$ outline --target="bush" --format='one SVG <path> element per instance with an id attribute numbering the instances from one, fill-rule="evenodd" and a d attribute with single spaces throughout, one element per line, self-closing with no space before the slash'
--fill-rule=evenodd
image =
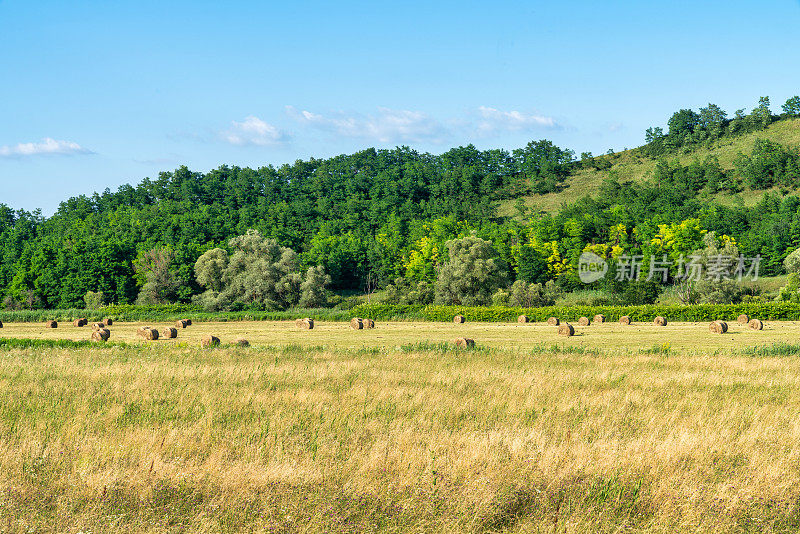
<path id="1" fill-rule="evenodd" d="M 101 307 L 105 304 L 104 299 L 104 295 L 102 291 L 95 292 L 91 291 L 87 291 L 83 298 L 87 309 L 97 309 Z"/>

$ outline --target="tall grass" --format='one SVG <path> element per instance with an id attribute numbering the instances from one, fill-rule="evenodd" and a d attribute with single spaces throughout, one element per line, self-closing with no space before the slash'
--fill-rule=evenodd
<path id="1" fill-rule="evenodd" d="M 304 346 L 201 349 L 179 345 L 115 346 L 110 352 L 83 345 L 20 347 L 0 357 L 0 531 L 7 532 L 557 532 L 796 532 L 800 526 L 800 472 L 792 466 L 800 455 L 800 429 L 794 424 L 800 401 L 800 358 L 746 358 L 671 350 L 668 359 L 655 354 L 541 344 L 534 350 L 453 350 L 450 346 L 412 342 L 399 349 L 378 347 L 351 349 Z"/>

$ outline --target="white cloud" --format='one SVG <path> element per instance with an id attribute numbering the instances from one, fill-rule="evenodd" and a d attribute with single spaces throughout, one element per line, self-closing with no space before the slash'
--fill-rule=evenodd
<path id="1" fill-rule="evenodd" d="M 291 106 L 287 106 L 287 113 L 303 125 L 345 137 L 365 139 L 385 143 L 444 142 L 448 134 L 447 129 L 439 122 L 422 111 L 398 110 L 386 108 L 378 108 L 378 113 L 369 115 L 336 113 L 327 116 L 304 110 L 298 110 Z"/>
<path id="2" fill-rule="evenodd" d="M 486 137 L 501 135 L 505 133 L 524 132 L 539 129 L 556 129 L 560 127 L 555 120 L 551 117 L 535 114 L 531 114 L 513 110 L 509 111 L 503 111 L 495 108 L 484 106 L 480 106 L 477 113 L 476 130 L 479 135 Z"/>
<path id="3" fill-rule="evenodd" d="M 231 144 L 238 145 L 271 146 L 281 144 L 288 140 L 288 135 L 281 131 L 273 125 L 267 123 L 255 116 L 247 116 L 243 122 L 233 121 L 230 128 L 221 134 L 224 139 Z"/>
<path id="4" fill-rule="evenodd" d="M 63 155 L 86 154 L 94 153 L 74 142 L 44 138 L 39 142 L 21 143 L 14 145 L 10 145 L 0 146 L 0 157 L 17 158 L 41 155 Z"/>

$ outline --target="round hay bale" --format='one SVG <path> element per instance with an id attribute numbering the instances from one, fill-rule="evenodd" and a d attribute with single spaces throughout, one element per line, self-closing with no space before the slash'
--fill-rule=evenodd
<path id="1" fill-rule="evenodd" d="M 1 320 L 0 323 L 0 328 L 3 328 L 3 324 Z"/>
<path id="2" fill-rule="evenodd" d="M 142 337 L 146 340 L 158 340 L 159 338 L 159 334 L 158 330 L 151 328 L 147 328 L 142 331 Z"/>
<path id="3" fill-rule="evenodd" d="M 182 329 L 187 327 L 188 325 L 188 321 L 184 319 L 180 319 L 176 321 L 175 326 L 176 328 L 180 328 Z"/>
<path id="4" fill-rule="evenodd" d="M 602 314 L 598 314 L 594 316 L 593 322 L 601 324 L 605 322 L 606 321 L 606 317 Z"/>
<path id="5" fill-rule="evenodd" d="M 750 329 L 757 330 L 761 330 L 765 327 L 762 321 L 758 319 L 753 319 L 748 322 L 748 326 Z"/>
<path id="6" fill-rule="evenodd" d="M 98 341 L 103 342 L 107 341 L 110 337 L 111 333 L 109 329 L 104 328 L 102 329 L 92 331 L 91 338 L 92 341 Z"/>
<path id="7" fill-rule="evenodd" d="M 191 326 L 193 324 L 191 319 L 186 319 L 187 326 Z"/>
<path id="8" fill-rule="evenodd" d="M 521 324 L 524 324 L 530 322 L 530 318 L 526 315 L 519 315 L 517 319 L 517 322 Z"/>
<path id="9" fill-rule="evenodd" d="M 737 317 L 737 323 L 741 325 L 747 325 L 750 321 L 750 317 L 746 314 L 742 314 Z"/>
<path id="10" fill-rule="evenodd" d="M 714 321 L 709 324 L 709 328 L 710 332 L 718 334 L 723 334 L 727 332 L 728 326 L 726 322 L 722 321 Z"/>
<path id="11" fill-rule="evenodd" d="M 177 328 L 171 327 L 166 327 L 161 329 L 159 333 L 161 337 L 168 339 L 172 339 L 177 338 L 178 333 Z"/>
<path id="12" fill-rule="evenodd" d="M 586 318 L 584 315 L 584 317 L 580 317 L 578 321 L 579 326 L 588 326 L 590 325 L 590 321 L 587 316 Z"/>
<path id="13" fill-rule="evenodd" d="M 464 316 L 462 315 L 457 315 L 453 317 L 453 322 L 457 324 L 461 324 L 465 323 L 466 320 Z"/>
<path id="14" fill-rule="evenodd" d="M 57 321 L 53 320 L 49 320 L 44 323 L 45 328 L 56 328 L 59 326 L 58 325 Z"/>
<path id="15" fill-rule="evenodd" d="M 93 331 L 99 330 L 105 328 L 106 324 L 105 326 L 104 323 L 100 322 L 96 322 L 91 325 Z"/>
<path id="16" fill-rule="evenodd" d="M 137 329 L 137 336 L 138 336 L 146 340 L 151 340 L 158 339 L 158 331 L 150 327 L 146 326 L 142 326 Z"/>
<path id="17" fill-rule="evenodd" d="M 212 335 L 205 335 L 201 340 L 199 345 L 203 348 L 207 348 L 212 347 L 219 346 L 220 342 L 220 339 Z"/>
<path id="18" fill-rule="evenodd" d="M 113 318 L 108 317 L 110 318 L 104 318 L 103 323 L 107 326 L 112 326 L 114 322 Z"/>
<path id="19" fill-rule="evenodd" d="M 374 320 L 370 319 L 362 319 L 363 327 L 366 329 L 373 329 L 375 328 L 375 324 Z"/>
<path id="20" fill-rule="evenodd" d="M 307 318 L 299 318 L 295 320 L 295 324 L 297 328 L 302 329 L 314 329 L 314 320 L 311 318 L 305 317 Z"/>
<path id="21" fill-rule="evenodd" d="M 658 316 L 654 319 L 653 324 L 657 326 L 666 326 L 667 322 L 665 318 L 661 316 Z"/>
<path id="22" fill-rule="evenodd" d="M 471 348 L 475 346 L 474 340 L 470 338 L 457 338 L 453 340 L 453 342 L 457 348 Z"/>
<path id="23" fill-rule="evenodd" d="M 364 328 L 363 319 L 359 318 L 355 317 L 357 318 L 352 318 L 350 322 L 350 327 L 355 330 L 363 329 Z"/>
<path id="24" fill-rule="evenodd" d="M 547 324 L 551 326 L 559 326 L 560 322 L 561 321 L 557 318 L 555 317 L 551 317 L 547 319 Z"/>
<path id="25" fill-rule="evenodd" d="M 73 321 L 73 325 L 76 327 L 82 327 L 88 324 L 88 320 L 85 318 L 78 318 Z"/>
<path id="26" fill-rule="evenodd" d="M 250 346 L 250 344 L 248 340 L 241 338 L 239 338 L 234 341 L 235 345 L 242 347 L 246 347 Z"/>
<path id="27" fill-rule="evenodd" d="M 560 335 L 568 337 L 573 336 L 575 332 L 574 328 L 571 324 L 567 323 L 559 324 L 557 331 L 558 335 Z"/>
<path id="28" fill-rule="evenodd" d="M 629 316 L 625 315 L 625 316 L 620 317 L 619 322 L 620 324 L 625 325 L 630 325 L 631 323 L 631 319 Z"/>

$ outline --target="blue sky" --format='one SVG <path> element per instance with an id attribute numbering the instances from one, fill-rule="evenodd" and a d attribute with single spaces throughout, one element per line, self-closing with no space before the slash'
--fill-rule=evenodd
<path id="1" fill-rule="evenodd" d="M 694 2 L 588 1 L 540 2 L 217 2 L 191 1 L 85 2 L 0 0 L 0 204 L 52 214 L 62 199 L 131 183 L 183 164 L 202 172 L 224 164 L 258 166 L 351 152 L 364 148 L 404 145 L 437 153 L 462 144 L 513 149 L 544 137 L 572 150 L 597 152 L 641 145 L 646 127 L 664 124 L 674 110 L 715 102 L 729 112 L 755 106 L 759 96 L 769 95 L 775 112 L 787 98 L 800 93 L 800 2 L 794 0 Z"/>

